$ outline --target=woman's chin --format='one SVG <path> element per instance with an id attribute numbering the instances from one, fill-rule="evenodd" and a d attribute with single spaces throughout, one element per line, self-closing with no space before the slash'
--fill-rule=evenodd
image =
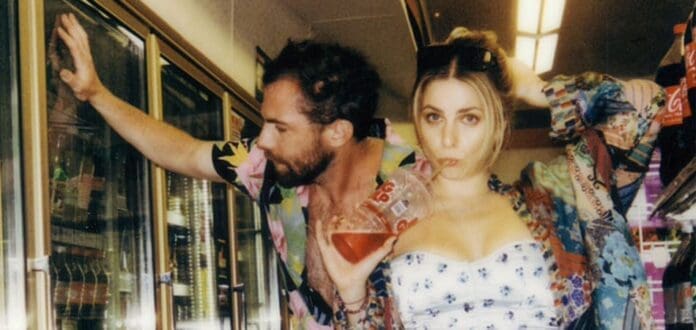
<path id="1" fill-rule="evenodd" d="M 447 167 L 443 169 L 439 175 L 441 177 L 448 180 L 461 180 L 465 179 L 472 174 L 469 173 L 471 172 L 464 169 L 455 167 Z"/>
<path id="2" fill-rule="evenodd" d="M 444 167 L 438 176 L 444 179 L 451 180 L 464 180 L 469 179 L 475 176 L 482 175 L 487 175 L 485 169 L 476 169 L 468 167 L 463 167 L 458 166 L 454 167 Z"/>

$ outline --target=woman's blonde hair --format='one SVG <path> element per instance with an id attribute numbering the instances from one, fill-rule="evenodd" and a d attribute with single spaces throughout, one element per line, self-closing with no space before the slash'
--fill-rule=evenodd
<path id="1" fill-rule="evenodd" d="M 420 142 L 421 138 L 418 116 L 419 111 L 422 106 L 422 94 L 432 81 L 443 79 L 457 79 L 471 86 L 483 101 L 484 110 L 487 126 L 486 132 L 490 132 L 484 139 L 484 145 L 479 150 L 484 168 L 488 169 L 494 164 L 504 146 L 509 129 L 508 120 L 508 114 L 513 104 L 511 74 L 508 69 L 505 52 L 497 43 L 497 37 L 493 31 L 474 31 L 461 27 L 457 27 L 450 34 L 446 41 L 434 46 L 451 46 L 455 49 L 477 48 L 489 51 L 493 58 L 493 65 L 489 66 L 484 70 L 473 70 L 462 65 L 461 58 L 466 55 L 453 52 L 451 58 L 440 65 L 435 65 L 420 72 L 415 84 L 412 100 L 412 113 L 417 136 Z M 418 63 L 420 67 L 424 63 Z"/>

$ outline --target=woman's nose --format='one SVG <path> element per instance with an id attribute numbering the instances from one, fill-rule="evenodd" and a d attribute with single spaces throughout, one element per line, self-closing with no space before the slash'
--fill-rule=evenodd
<path id="1" fill-rule="evenodd" d="M 457 133 L 455 128 L 454 125 L 450 124 L 446 124 L 443 128 L 442 135 L 442 143 L 444 147 L 454 147 L 457 145 L 458 139 Z"/>

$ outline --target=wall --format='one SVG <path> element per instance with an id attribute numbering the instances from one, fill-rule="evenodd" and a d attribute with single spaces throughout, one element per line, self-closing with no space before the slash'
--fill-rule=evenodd
<path id="1" fill-rule="evenodd" d="M 492 171 L 504 182 L 511 183 L 519 179 L 521 170 L 533 161 L 547 162 L 563 154 L 564 149 L 560 148 L 530 148 L 526 149 L 518 149 L 506 150 L 502 152 Z"/>
<path id="2" fill-rule="evenodd" d="M 203 53 L 214 63 L 225 72 L 248 92 L 254 96 L 255 72 L 255 56 L 257 45 L 269 55 L 274 56 L 282 48 L 288 38 L 303 39 L 311 36 L 311 27 L 284 6 L 283 2 L 278 0 L 177 0 L 175 6 L 171 0 L 141 0 L 141 2 L 150 8 L 169 24 L 189 42 Z"/>

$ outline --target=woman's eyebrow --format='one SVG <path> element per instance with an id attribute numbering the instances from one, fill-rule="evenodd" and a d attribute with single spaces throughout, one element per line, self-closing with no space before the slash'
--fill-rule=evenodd
<path id="1" fill-rule="evenodd" d="M 470 106 L 472 107 L 467 107 L 457 110 L 457 114 L 459 114 L 468 112 L 481 109 L 477 106 Z M 422 107 L 421 111 L 428 109 L 441 113 L 444 112 L 444 111 L 432 105 L 429 105 L 429 104 Z"/>

